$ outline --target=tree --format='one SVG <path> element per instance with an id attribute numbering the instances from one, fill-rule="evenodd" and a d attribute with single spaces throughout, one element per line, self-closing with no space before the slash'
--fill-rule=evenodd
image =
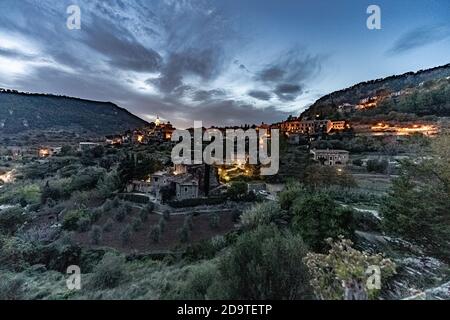
<path id="1" fill-rule="evenodd" d="M 117 287 L 120 283 L 125 277 L 125 262 L 123 257 L 115 255 L 111 253 L 106 253 L 100 262 L 95 268 L 94 272 L 89 282 L 89 286 L 94 289 L 109 289 Z"/>
<path id="2" fill-rule="evenodd" d="M 280 207 L 277 203 L 273 202 L 265 202 L 261 203 L 257 203 L 251 208 L 247 210 L 242 214 L 240 218 L 240 222 L 241 226 L 245 229 L 253 229 L 261 225 L 267 225 L 274 222 L 282 217 L 282 211 Z"/>
<path id="3" fill-rule="evenodd" d="M 182 228 L 179 229 L 178 232 L 179 239 L 181 243 L 185 243 L 189 241 L 191 236 L 191 230 L 188 224 L 188 223 L 185 222 L 182 227 Z"/>
<path id="4" fill-rule="evenodd" d="M 307 245 L 313 250 L 318 252 L 323 251 L 326 245 L 325 239 L 330 238 L 336 238 L 341 235 L 351 239 L 354 235 L 353 212 L 349 209 L 339 207 L 330 196 L 324 193 L 311 193 L 295 200 L 292 207 L 293 220 L 292 229 L 299 233 Z"/>
<path id="5" fill-rule="evenodd" d="M 235 181 L 237 182 L 233 182 L 227 192 L 228 197 L 233 200 L 238 200 L 245 196 L 247 193 L 248 188 L 246 183 L 242 181 Z"/>
<path id="6" fill-rule="evenodd" d="M 363 300 L 376 298 L 380 292 L 381 286 L 390 277 L 395 273 L 395 264 L 390 260 L 385 258 L 379 254 L 371 254 L 357 250 L 352 247 L 353 243 L 349 240 L 341 238 L 334 242 L 330 239 L 326 240 L 330 247 L 328 254 L 308 253 L 305 260 L 311 275 L 311 284 L 317 297 L 323 300 Z M 377 283 L 369 282 L 374 286 L 366 286 L 369 280 L 369 276 L 374 275 L 370 272 L 372 267 L 379 268 L 380 274 L 380 287 L 377 287 Z"/>
<path id="7" fill-rule="evenodd" d="M 162 232 L 161 227 L 160 225 L 156 225 L 152 227 L 149 234 L 149 238 L 152 242 L 157 243 L 161 240 L 160 239 Z"/>
<path id="8" fill-rule="evenodd" d="M 98 189 L 100 195 L 105 198 L 109 198 L 115 191 L 119 190 L 120 186 L 120 180 L 118 175 L 116 171 L 112 171 L 112 172 L 107 173 L 101 177 L 97 183 L 97 191 Z"/>
<path id="9" fill-rule="evenodd" d="M 230 299 L 261 300 L 312 299 L 312 291 L 309 285 L 309 277 L 307 268 L 303 261 L 307 251 L 301 237 L 288 232 L 280 232 L 276 226 L 261 226 L 256 229 L 245 233 L 240 236 L 229 253 L 222 258 L 219 263 L 219 269 L 220 275 L 215 293 L 221 298 Z"/>
<path id="10" fill-rule="evenodd" d="M 132 230 L 131 226 L 128 224 L 126 225 L 125 225 L 120 234 L 120 238 L 121 238 L 122 245 L 126 245 L 130 243 L 131 240 Z"/>
<path id="11" fill-rule="evenodd" d="M 219 227 L 220 221 L 220 217 L 218 213 L 211 213 L 209 217 L 209 224 L 212 230 L 213 229 L 218 229 Z"/>
<path id="12" fill-rule="evenodd" d="M 94 225 L 91 230 L 90 234 L 91 242 L 92 244 L 97 245 L 99 244 L 102 238 L 102 230 L 100 226 L 96 225 Z"/>

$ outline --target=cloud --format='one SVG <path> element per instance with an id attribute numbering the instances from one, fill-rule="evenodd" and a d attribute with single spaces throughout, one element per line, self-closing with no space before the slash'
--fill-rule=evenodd
<path id="1" fill-rule="evenodd" d="M 441 25 L 439 26 L 425 26 L 418 28 L 412 30 L 407 32 L 400 37 L 386 53 L 393 55 L 400 54 L 425 46 L 446 39 L 450 38 L 450 27 Z"/>
<path id="2" fill-rule="evenodd" d="M 271 94 L 265 91 L 256 90 L 252 90 L 248 92 L 248 95 L 256 99 L 264 101 L 267 101 L 271 99 Z"/>
<path id="3" fill-rule="evenodd" d="M 283 53 L 272 62 L 266 65 L 255 75 L 255 79 L 270 89 L 278 98 L 282 102 L 293 101 L 304 92 L 303 88 L 307 86 L 308 82 L 320 73 L 323 57 L 309 55 L 298 49 L 292 49 Z"/>
<path id="4" fill-rule="evenodd" d="M 285 83 L 283 84 L 279 84 L 274 91 L 277 96 L 278 96 L 280 100 L 287 101 L 292 101 L 296 99 L 298 95 L 302 94 L 302 88 L 300 85 L 294 84 L 289 84 Z"/>
<path id="5" fill-rule="evenodd" d="M 214 89 L 212 90 L 199 90 L 195 92 L 193 97 L 192 100 L 195 101 L 208 101 L 212 99 L 216 99 L 222 97 L 226 95 L 225 91 L 220 89 Z"/>
<path id="6" fill-rule="evenodd" d="M 139 72 L 153 72 L 161 69 L 162 60 L 161 56 L 154 50 L 144 46 L 126 29 L 116 23 L 112 23 L 107 20 L 97 16 L 94 16 L 91 24 L 85 27 L 83 42 L 92 49 L 105 56 L 111 65 L 122 69 L 131 70 Z"/>
<path id="7" fill-rule="evenodd" d="M 281 111 L 272 106 L 261 108 L 234 100 L 225 100 L 212 103 L 206 103 L 187 110 L 186 113 L 190 114 L 190 118 L 203 121 L 203 124 L 207 126 L 214 125 L 221 125 L 252 124 L 262 121 L 266 123 L 274 123 L 287 118 L 289 114 L 287 112 Z"/>
<path id="8" fill-rule="evenodd" d="M 272 63 L 265 66 L 261 71 L 257 73 L 256 78 L 258 80 L 265 83 L 300 83 L 309 79 L 318 73 L 321 69 L 321 63 L 323 58 L 319 56 L 306 55 L 298 49 L 292 49 L 278 56 Z"/>
<path id="9" fill-rule="evenodd" d="M 220 64 L 219 60 L 221 55 L 220 49 L 216 48 L 206 48 L 202 49 L 188 49 L 178 53 L 171 53 L 161 70 L 161 76 L 156 79 L 150 79 L 149 82 L 157 86 L 162 93 L 170 94 L 177 88 L 185 84 L 183 81 L 184 77 L 192 75 L 200 77 L 201 80 L 211 80 L 217 75 Z"/>

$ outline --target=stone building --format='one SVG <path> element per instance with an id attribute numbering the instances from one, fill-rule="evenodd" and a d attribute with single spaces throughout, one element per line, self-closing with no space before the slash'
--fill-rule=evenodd
<path id="1" fill-rule="evenodd" d="M 345 150 L 338 150 L 328 149 L 322 150 L 315 149 L 311 150 L 312 155 L 314 160 L 319 162 L 324 165 L 330 166 L 334 166 L 345 165 L 348 163 L 349 159 L 349 152 Z"/>

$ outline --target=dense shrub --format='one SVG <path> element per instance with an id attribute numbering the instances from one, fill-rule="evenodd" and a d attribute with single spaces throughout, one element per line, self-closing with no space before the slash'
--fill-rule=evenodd
<path id="1" fill-rule="evenodd" d="M 72 231 L 78 230 L 80 221 L 81 221 L 81 228 L 85 227 L 88 221 L 90 225 L 90 222 L 89 215 L 85 210 L 81 209 L 77 209 L 79 210 L 74 210 L 70 211 L 66 214 L 64 216 L 62 224 L 63 229 L 67 230 Z"/>
<path id="2" fill-rule="evenodd" d="M 97 245 L 99 244 L 102 238 L 102 229 L 100 226 L 96 225 L 94 225 L 91 230 L 90 235 L 90 239 L 92 244 Z"/>
<path id="3" fill-rule="evenodd" d="M 323 251 L 326 246 L 326 238 L 336 238 L 339 236 L 343 236 L 347 238 L 353 238 L 354 232 L 353 213 L 351 209 L 343 208 L 336 204 L 327 194 L 321 193 L 313 193 L 300 198 L 294 201 L 292 208 L 293 220 L 292 229 L 299 233 L 310 248 L 315 251 Z"/>
<path id="4" fill-rule="evenodd" d="M 184 224 L 187 225 L 188 229 L 192 231 L 194 226 L 193 222 L 193 218 L 190 214 L 186 216 L 184 220 Z"/>
<path id="5" fill-rule="evenodd" d="M 156 225 L 152 227 L 149 234 L 149 238 L 152 242 L 157 243 L 161 240 L 160 239 L 162 231 L 160 225 Z"/>
<path id="6" fill-rule="evenodd" d="M 80 232 L 85 232 L 89 231 L 91 226 L 91 222 L 90 218 L 86 217 L 83 217 L 79 219 L 77 223 L 77 230 Z"/>
<path id="7" fill-rule="evenodd" d="M 132 227 L 128 224 L 124 226 L 124 227 L 120 233 L 120 237 L 122 244 L 122 245 L 126 245 L 130 243 L 132 234 Z"/>
<path id="8" fill-rule="evenodd" d="M 219 275 L 218 280 L 213 287 L 209 289 L 211 299 L 232 299 L 261 300 L 308 299 L 312 298 L 312 291 L 309 285 L 309 274 L 303 260 L 307 252 L 306 248 L 300 236 L 292 234 L 288 232 L 282 233 L 274 226 L 261 226 L 256 229 L 242 234 L 232 248 L 230 252 L 221 259 L 219 265 Z"/>
<path id="9" fill-rule="evenodd" d="M 317 298 L 327 300 L 360 300 L 375 299 L 381 290 L 365 286 L 370 275 L 367 271 L 370 266 L 379 266 L 383 281 L 380 284 L 386 284 L 388 278 L 392 276 L 395 272 L 395 264 L 390 260 L 385 258 L 379 254 L 371 254 L 367 252 L 362 252 L 352 248 L 353 244 L 350 240 L 341 239 L 334 242 L 330 239 L 327 239 L 330 248 L 327 254 L 308 253 L 305 260 L 311 275 L 311 284 L 314 289 Z"/>
<path id="10" fill-rule="evenodd" d="M 25 280 L 22 276 L 18 275 L 8 274 L 3 274 L 0 278 L 0 300 L 23 300 L 25 296 Z"/>
<path id="11" fill-rule="evenodd" d="M 100 262 L 95 269 L 90 279 L 89 286 L 93 289 L 109 289 L 117 287 L 125 278 L 125 261 L 123 257 L 115 255 L 111 253 L 107 253 Z"/>
<path id="12" fill-rule="evenodd" d="M 241 216 L 240 221 L 241 226 L 246 229 L 252 229 L 257 227 L 261 225 L 266 225 L 274 222 L 278 219 L 282 217 L 282 211 L 278 203 L 272 202 L 265 202 L 256 204 L 251 208 L 243 213 Z"/>
<path id="13" fill-rule="evenodd" d="M 161 231 L 161 233 L 163 233 L 165 229 L 166 225 L 166 219 L 165 221 L 164 217 L 161 217 L 158 222 L 158 226 L 160 227 Z"/>
<path id="14" fill-rule="evenodd" d="M 209 225 L 212 229 L 216 229 L 219 228 L 220 221 L 220 217 L 218 213 L 212 213 L 214 214 L 210 214 L 209 219 Z"/>
<path id="15" fill-rule="evenodd" d="M 142 220 L 138 217 L 134 217 L 132 220 L 131 226 L 132 226 L 133 231 L 137 232 L 138 231 L 141 229 L 142 225 Z"/>
<path id="16" fill-rule="evenodd" d="M 367 163 L 367 171 L 369 172 L 382 173 L 386 173 L 389 165 L 387 160 L 368 160 Z"/>
<path id="17" fill-rule="evenodd" d="M 192 207 L 203 205 L 217 205 L 223 203 L 224 199 L 223 197 L 212 197 L 208 198 L 202 198 L 188 199 L 177 201 L 170 201 L 169 204 L 170 206 L 175 208 Z"/>
<path id="18" fill-rule="evenodd" d="M 114 215 L 114 219 L 118 222 L 122 222 L 124 221 L 127 214 L 125 207 L 121 206 L 113 210 L 115 211 Z"/>
<path id="19" fill-rule="evenodd" d="M 191 236 L 191 232 L 188 224 L 186 223 L 184 223 L 182 227 L 177 231 L 179 238 L 179 239 L 181 243 L 185 243 L 189 241 Z"/>
<path id="20" fill-rule="evenodd" d="M 114 224 L 114 222 L 110 217 L 105 223 L 103 226 L 103 231 L 106 232 L 111 232 L 113 228 Z"/>
<path id="21" fill-rule="evenodd" d="M 13 207 L 11 208 L 5 209 L 0 212 L 0 230 L 2 233 L 9 234 L 15 233 L 19 227 L 27 221 L 28 217 L 23 213 L 23 209 L 18 207 Z"/>

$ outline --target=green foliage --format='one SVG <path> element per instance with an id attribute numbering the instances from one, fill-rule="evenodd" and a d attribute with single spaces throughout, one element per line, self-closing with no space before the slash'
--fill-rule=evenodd
<path id="1" fill-rule="evenodd" d="M 399 178 L 395 179 L 381 209 L 383 229 L 387 232 L 417 242 L 422 245 L 430 252 L 438 255 L 449 262 L 450 252 L 450 165 L 449 159 L 450 155 L 450 135 L 443 135 L 433 140 L 431 157 L 417 164 L 407 161 L 402 163 L 402 171 Z"/>
<path id="2" fill-rule="evenodd" d="M 371 254 L 354 249 L 350 240 L 341 239 L 335 242 L 327 238 L 327 242 L 331 247 L 327 254 L 308 253 L 305 260 L 311 275 L 311 284 L 314 289 L 316 295 L 319 299 L 332 300 L 340 300 L 344 299 L 344 291 L 343 284 L 348 288 L 354 288 L 355 283 L 362 286 L 362 292 L 353 292 L 358 295 L 352 299 L 375 299 L 378 295 L 381 289 L 376 289 L 375 286 L 366 286 L 370 273 L 367 273 L 369 266 L 375 266 L 380 268 L 381 285 L 385 284 L 389 278 L 395 273 L 395 264 L 390 260 L 385 258 L 379 254 Z"/>
<path id="3" fill-rule="evenodd" d="M 149 238 L 152 242 L 157 243 L 161 240 L 160 239 L 162 232 L 161 227 L 160 225 L 156 225 L 152 227 L 149 233 Z"/>
<path id="4" fill-rule="evenodd" d="M 76 175 L 72 177 L 72 180 L 69 188 L 73 191 L 77 191 L 90 190 L 96 187 L 99 180 L 104 174 L 104 169 L 93 167 L 88 167 L 80 172 Z"/>
<path id="5" fill-rule="evenodd" d="M 126 277 L 125 274 L 125 261 L 123 257 L 115 255 L 111 253 L 106 253 L 103 258 L 97 266 L 94 271 L 90 279 L 89 283 L 89 287 L 93 289 L 108 289 L 117 287 Z"/>
<path id="6" fill-rule="evenodd" d="M 118 222 L 122 222 L 124 221 L 127 214 L 127 211 L 125 207 L 124 206 L 120 206 L 114 210 L 114 219 Z"/>
<path id="7" fill-rule="evenodd" d="M 16 133 L 27 130 L 37 130 L 41 129 L 46 130 L 53 127 L 59 127 L 74 130 L 78 132 L 87 131 L 94 132 L 98 134 L 109 134 L 118 132 L 122 132 L 131 128 L 140 127 L 147 124 L 146 122 L 123 109 L 111 103 L 98 102 L 66 97 L 38 94 L 29 94 L 14 92 L 16 93 L 0 93 L 0 119 L 10 119 L 5 124 L 1 131 L 7 133 Z M 22 121 L 24 119 L 28 119 L 29 127 L 24 127 Z M 9 111 L 14 112 L 14 117 L 10 117 Z M 38 113 L 40 118 L 35 117 Z"/>
<path id="8" fill-rule="evenodd" d="M 247 195 L 248 190 L 247 183 L 242 181 L 235 181 L 237 182 L 233 182 L 227 192 L 227 195 L 230 199 L 235 200 L 239 200 L 245 196 L 246 195 Z"/>
<path id="9" fill-rule="evenodd" d="M 100 226 L 96 225 L 94 225 L 91 230 L 90 235 L 90 239 L 92 244 L 97 245 L 99 244 L 102 238 L 102 229 Z"/>
<path id="10" fill-rule="evenodd" d="M 123 228 L 121 232 L 120 233 L 120 237 L 122 244 L 123 245 L 127 245 L 130 243 L 132 234 L 132 227 L 128 224 L 126 224 Z"/>
<path id="11" fill-rule="evenodd" d="M 282 233 L 274 226 L 261 226 L 240 236 L 230 252 L 221 259 L 219 265 L 220 276 L 214 288 L 209 289 L 214 298 L 258 300 L 310 299 L 312 297 L 308 273 L 303 260 L 307 252 L 301 237 L 287 232 Z"/>
<path id="12" fill-rule="evenodd" d="M 166 210 L 163 212 L 163 218 L 167 221 L 169 221 L 171 216 L 170 211 Z"/>
<path id="13" fill-rule="evenodd" d="M 165 221 L 164 217 L 161 217 L 158 222 L 158 226 L 160 227 L 161 233 L 163 233 L 165 229 L 166 225 L 166 219 Z"/>
<path id="14" fill-rule="evenodd" d="M 23 212 L 23 209 L 18 207 L 13 207 L 11 208 L 5 209 L 0 212 L 0 231 L 5 234 L 12 234 L 16 232 L 18 228 L 26 222 L 28 218 Z"/>
<path id="15" fill-rule="evenodd" d="M 0 278 L 0 300 L 23 300 L 25 295 L 25 282 L 26 282 L 25 278 L 19 275 L 9 274 L 3 274 Z"/>
<path id="16" fill-rule="evenodd" d="M 281 218 L 283 213 L 278 203 L 272 202 L 268 202 L 258 203 L 253 206 L 242 214 L 240 218 L 240 222 L 241 226 L 245 229 L 253 229 L 261 225 L 267 225 L 276 222 L 276 220 Z"/>
<path id="17" fill-rule="evenodd" d="M 190 230 L 192 231 L 194 226 L 193 222 L 193 218 L 191 214 L 188 215 L 187 214 L 184 220 L 184 223 L 189 229 Z"/>
<path id="18" fill-rule="evenodd" d="M 132 230 L 135 232 L 139 231 L 142 227 L 142 220 L 138 217 L 134 217 L 132 220 L 131 227 L 132 225 Z"/>
<path id="19" fill-rule="evenodd" d="M 110 217 L 105 223 L 103 227 L 103 231 L 106 232 L 111 232 L 113 228 L 114 224 L 114 219 L 113 221 Z"/>
<path id="20" fill-rule="evenodd" d="M 187 243 L 189 240 L 190 242 L 191 234 L 191 230 L 188 224 L 186 223 L 184 223 L 182 227 L 179 229 L 178 230 L 179 241 L 182 243 Z"/>
<path id="21" fill-rule="evenodd" d="M 223 198 L 225 197 L 211 197 L 209 198 L 197 198 L 171 201 L 170 200 L 168 204 L 172 207 L 176 208 L 193 207 L 203 205 L 218 205 L 223 203 L 225 199 Z"/>
<path id="22" fill-rule="evenodd" d="M 218 213 L 214 213 L 209 215 L 209 225 L 211 228 L 212 229 L 218 229 L 220 224 L 220 215 Z"/>
<path id="23" fill-rule="evenodd" d="M 383 173 L 383 174 L 386 173 L 388 168 L 389 164 L 387 160 L 368 160 L 367 163 L 367 170 L 368 172 Z"/>
<path id="24" fill-rule="evenodd" d="M 213 298 L 209 294 L 210 289 L 215 282 L 218 275 L 217 266 L 214 261 L 208 261 L 201 264 L 189 266 L 185 272 L 186 278 L 181 281 L 177 281 L 172 284 L 173 288 L 169 287 L 167 291 L 163 293 L 162 299 L 180 300 L 197 300 Z"/>
<path id="25" fill-rule="evenodd" d="M 336 238 L 341 235 L 351 239 L 354 233 L 353 216 L 352 210 L 339 207 L 327 194 L 321 193 L 312 193 L 296 199 L 293 204 L 292 209 L 293 218 L 292 229 L 299 233 L 310 248 L 315 251 L 323 251 L 326 246 L 325 239 L 330 238 Z"/>
<path id="26" fill-rule="evenodd" d="M 304 194 L 308 192 L 306 188 L 301 184 L 297 182 L 291 181 L 289 182 L 288 182 L 285 188 L 279 195 L 279 201 L 281 209 L 287 210 L 290 209 L 293 203 L 298 197 L 302 197 L 303 195 Z"/>
<path id="27" fill-rule="evenodd" d="M 139 216 L 142 222 L 144 222 L 148 221 L 148 219 L 149 213 L 147 208 L 142 208 L 139 212 Z"/>
<path id="28" fill-rule="evenodd" d="M 106 175 L 101 176 L 97 183 L 97 191 L 98 189 L 100 195 L 105 198 L 109 198 L 116 191 L 120 188 L 120 179 L 116 171 L 111 171 L 111 172 L 104 174 Z"/>
<path id="29" fill-rule="evenodd" d="M 34 253 L 35 248 L 32 244 L 17 237 L 0 237 L 0 266 L 11 270 L 18 271 L 25 269 L 29 266 L 28 260 Z"/>
<path id="30" fill-rule="evenodd" d="M 81 217 L 77 222 L 77 230 L 80 232 L 85 232 L 89 231 L 91 226 L 91 222 L 90 217 L 86 216 L 85 217 Z"/>
<path id="31" fill-rule="evenodd" d="M 4 203 L 19 204 L 23 206 L 30 205 L 40 204 L 41 200 L 41 187 L 37 184 L 26 184 L 22 185 L 15 185 L 10 188 L 5 188 L 0 196 L 0 203 Z"/>
<path id="32" fill-rule="evenodd" d="M 62 228 L 66 230 L 73 231 L 78 230 L 80 221 L 81 221 L 81 225 L 82 229 L 87 223 L 86 224 L 87 221 L 90 225 L 90 218 L 86 210 L 82 209 L 75 209 L 77 210 L 72 210 L 66 213 L 64 216 L 62 224 Z"/>

